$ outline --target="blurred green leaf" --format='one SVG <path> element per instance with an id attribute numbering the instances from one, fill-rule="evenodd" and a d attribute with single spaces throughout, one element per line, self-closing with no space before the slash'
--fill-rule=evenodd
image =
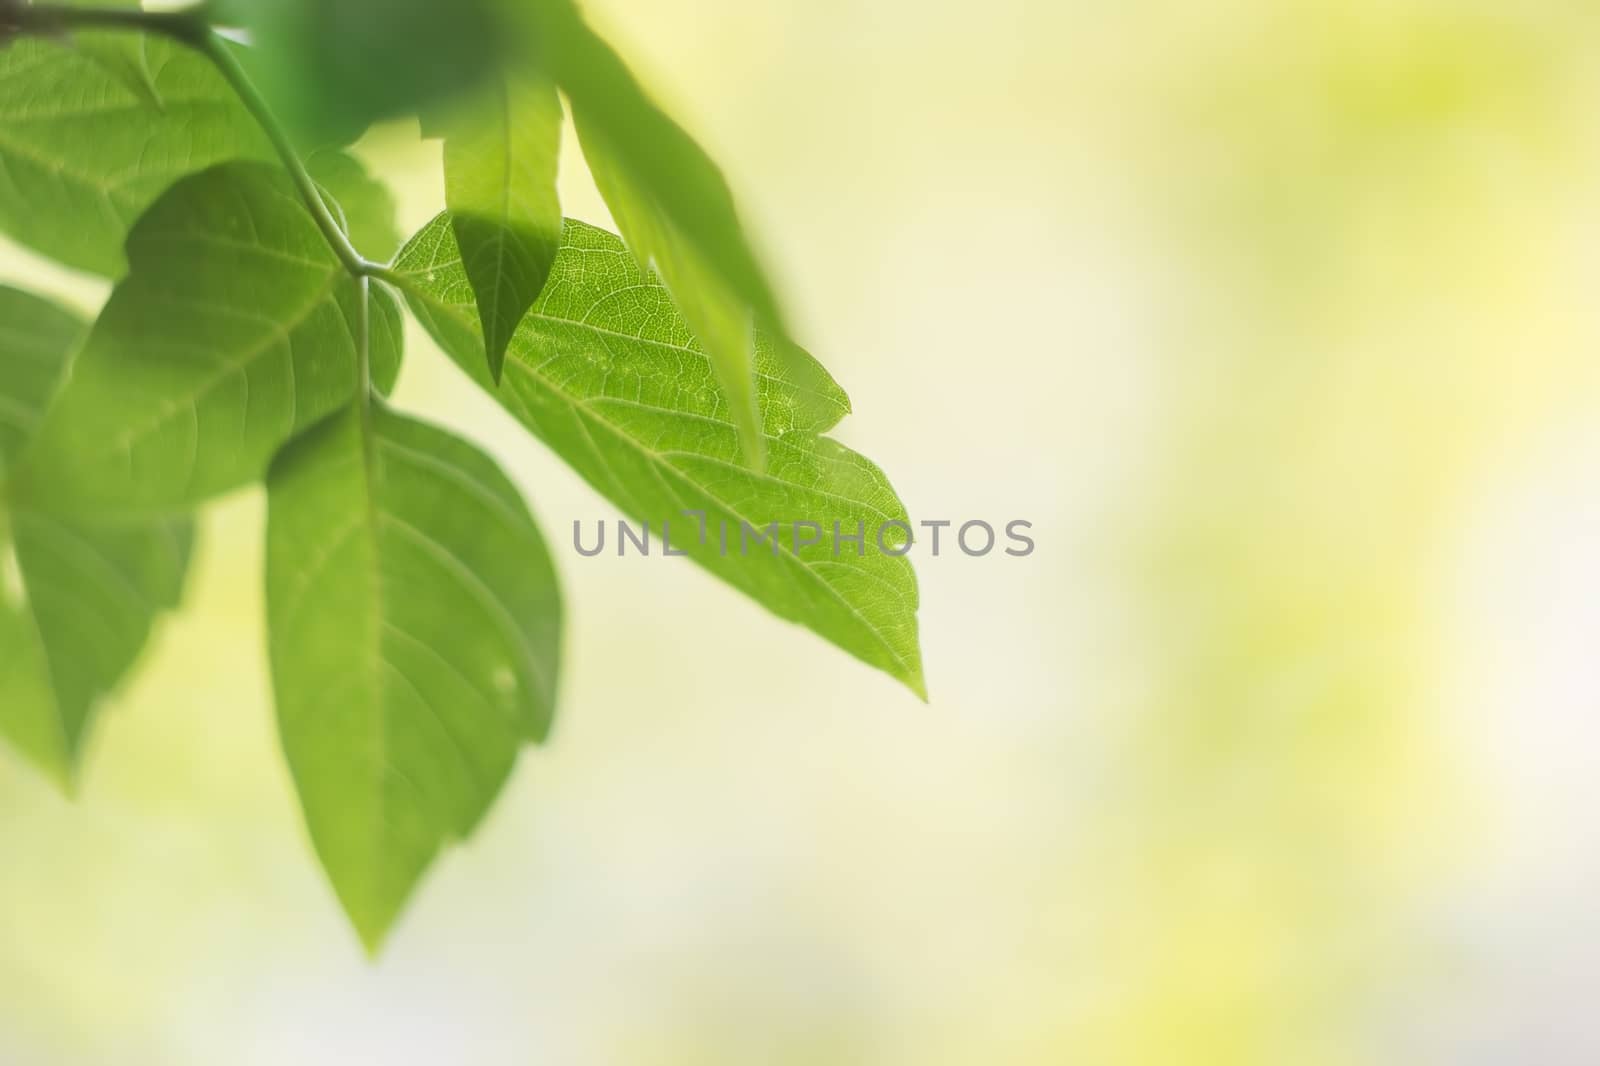
<path id="1" fill-rule="evenodd" d="M 753 328 L 768 332 L 774 352 L 801 371 L 810 363 L 793 349 L 776 296 L 740 224 L 731 191 L 719 169 L 693 139 L 649 98 L 617 53 L 584 22 L 569 0 L 539 0 L 531 6 L 543 60 L 569 98 L 583 150 L 596 182 L 627 243 L 644 266 L 655 269 L 672 293 L 679 309 L 710 357 L 749 458 L 758 466 L 763 460 L 754 366 Z"/>
<path id="2" fill-rule="evenodd" d="M 803 380 L 828 382 L 819 392 L 799 386 L 763 336 L 756 336 L 755 373 L 770 469 L 760 473 L 741 463 L 739 431 L 709 359 L 658 280 L 646 274 L 617 237 L 570 219 L 548 284 L 512 339 L 499 388 L 488 377 L 472 294 L 448 216 L 440 215 L 412 240 L 396 262 L 414 312 L 460 366 L 615 504 L 657 529 L 671 519 L 674 546 L 781 617 L 806 626 L 867 663 L 884 670 L 920 694 L 924 692 L 916 615 L 919 593 L 909 560 L 880 552 L 872 540 L 880 523 L 907 520 L 904 508 L 878 466 L 822 434 L 848 412 L 848 398 L 809 357 Z M 725 524 L 737 543 L 742 522 L 761 529 L 773 521 L 785 524 L 782 551 L 721 554 L 716 530 Z M 818 543 L 794 548 L 787 527 L 798 520 L 820 523 Z M 866 526 L 865 555 L 834 537 L 835 521 L 847 537 Z M 703 542 L 684 510 L 705 511 L 711 533 Z"/>
<path id="3" fill-rule="evenodd" d="M 396 206 L 393 195 L 383 183 L 370 176 L 362 165 L 348 153 L 325 150 L 312 153 L 305 161 L 307 169 L 322 189 L 331 195 L 330 207 L 359 251 L 374 262 L 386 262 L 400 249 L 403 237 L 396 220 Z"/>
<path id="4" fill-rule="evenodd" d="M 29 757 L 64 784 L 70 781 L 94 709 L 119 683 L 145 646 L 157 615 L 176 608 L 192 549 L 193 526 L 184 518 L 114 527 L 60 519 L 33 510 L 16 510 L 11 516 L 16 566 L 21 584 L 0 608 L 0 729 Z"/>
<path id="5" fill-rule="evenodd" d="M 177 605 L 192 546 L 193 530 L 187 519 L 105 528 L 24 509 L 0 510 L 0 735 L 65 786 L 69 783 L 94 709 L 122 678 L 145 645 L 156 616 Z M 0 456 L 7 464 L 20 453 L 50 400 L 87 325 L 79 318 L 31 295 L 0 287 Z"/>
<path id="6" fill-rule="evenodd" d="M 500 70 L 508 38 L 489 0 L 226 0 L 216 6 L 219 19 L 249 31 L 252 47 L 241 57 L 279 116 L 308 145 L 350 144 L 374 121 L 422 112 L 473 89 Z"/>
<path id="7" fill-rule="evenodd" d="M 80 317 L 38 297 L 0 285 L 0 477 L 16 462 L 36 431 L 45 410 L 66 373 L 70 358 L 87 331 L 87 325 Z"/>
<path id="8" fill-rule="evenodd" d="M 478 307 L 491 375 L 498 382 L 511 336 L 545 284 L 560 242 L 563 221 L 556 187 L 563 113 L 554 84 L 521 74 L 498 78 L 490 90 L 452 110 L 443 123 L 446 198 Z"/>
<path id="9" fill-rule="evenodd" d="M 18 491 L 54 510 L 97 516 L 168 515 L 261 478 L 276 451 L 290 438 L 350 401 L 357 388 L 356 328 L 362 290 L 334 255 L 286 175 L 271 166 L 234 162 L 183 180 L 141 219 L 129 239 L 130 274 L 112 294 L 20 473 Z M 402 331 L 397 303 L 382 286 L 374 286 L 372 366 L 379 387 L 391 386 L 398 369 Z"/>
<path id="10" fill-rule="evenodd" d="M 281 735 L 317 852 L 363 941 L 374 951 L 442 845 L 471 833 L 505 782 L 522 743 L 545 738 L 554 712 L 562 614 L 555 575 L 544 541 L 516 490 L 486 455 L 438 429 L 392 414 L 381 406 L 342 413 L 287 448 L 270 474 L 267 579 L 271 656 Z"/>
<path id="11" fill-rule="evenodd" d="M 19 242 L 69 266 L 113 278 L 126 270 L 123 243 L 135 220 L 178 179 L 222 161 L 239 158 L 273 159 L 271 146 L 207 59 L 169 40 L 141 35 L 96 33 L 73 42 L 24 38 L 0 50 L 0 213 L 0 230 Z M 132 63 L 135 58 L 149 73 L 148 91 L 131 86 L 129 70 L 107 63 L 108 50 Z"/>

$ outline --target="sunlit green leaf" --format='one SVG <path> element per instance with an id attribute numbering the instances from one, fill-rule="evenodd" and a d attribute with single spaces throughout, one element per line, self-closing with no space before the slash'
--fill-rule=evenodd
<path id="1" fill-rule="evenodd" d="M 414 238 L 397 262 L 414 311 L 454 360 L 615 504 L 657 529 L 671 519 L 674 545 L 778 615 L 805 626 L 921 693 L 923 680 L 917 633 L 918 588 L 908 559 L 880 551 L 875 532 L 886 523 L 906 521 L 905 510 L 877 465 L 822 434 L 849 410 L 847 398 L 813 361 L 804 378 L 828 384 L 815 392 L 798 387 L 761 336 L 756 339 L 756 375 L 770 468 L 760 473 L 741 463 L 739 432 L 707 357 L 658 281 L 644 274 L 618 238 L 581 223 L 567 221 L 563 245 L 543 293 L 514 336 L 499 389 L 487 377 L 472 295 L 448 217 L 440 216 Z M 743 523 L 758 529 L 782 523 L 782 551 L 737 551 Z M 818 543 L 796 547 L 789 528 L 796 521 L 820 525 Z M 703 542 L 685 510 L 705 512 L 711 533 Z M 865 527 L 864 553 L 835 536 L 834 522 L 846 537 Z M 729 529 L 735 550 L 721 553 L 718 527 Z M 892 526 L 887 545 L 899 551 Z"/>
<path id="2" fill-rule="evenodd" d="M 499 380 L 509 339 L 543 287 L 560 242 L 562 218 L 556 187 L 563 112 L 554 85 L 536 77 L 518 74 L 498 78 L 488 90 L 452 111 L 443 125 L 446 194 L 467 274 L 475 292 L 492 377 Z"/>
<path id="3" fill-rule="evenodd" d="M 22 39 L 0 50 L 0 233 L 70 266 L 115 278 L 126 270 L 122 244 L 136 219 L 179 178 L 232 158 L 272 158 L 271 146 L 207 60 L 171 40 L 121 33 L 85 34 L 76 46 L 71 40 Z M 130 88 L 128 68 L 113 70 L 106 62 L 106 49 L 149 71 L 148 91 Z"/>
<path id="4" fill-rule="evenodd" d="M 760 434 L 752 331 L 758 327 L 770 336 L 773 351 L 802 374 L 810 362 L 793 349 L 776 296 L 741 226 L 731 193 L 721 172 L 694 140 L 652 101 L 614 50 L 579 17 L 569 0 L 540 0 L 532 6 L 544 62 L 569 98 L 586 159 L 617 225 L 641 264 L 654 269 L 670 289 L 681 312 L 710 357 L 749 457 L 760 465 L 764 438 Z"/>
<path id="5" fill-rule="evenodd" d="M 145 645 L 157 614 L 176 606 L 191 549 L 192 527 L 182 520 L 106 528 L 25 509 L 0 510 L 0 735 L 64 785 L 70 780 L 94 709 L 120 681 Z M 10 460 L 21 451 L 60 381 L 86 324 L 70 313 L 15 290 L 0 288 L 0 459 Z"/>
<path id="6" fill-rule="evenodd" d="M 336 258 L 285 174 L 265 165 L 236 162 L 181 181 L 138 223 L 128 243 L 131 271 L 110 298 L 26 462 L 21 490 L 50 509 L 94 516 L 174 513 L 262 477 L 274 453 L 291 437 L 347 403 L 356 391 L 360 288 Z M 386 389 L 397 373 L 402 332 L 397 305 L 384 287 L 374 286 L 372 366 L 377 383 Z"/>
<path id="7" fill-rule="evenodd" d="M 339 415 L 287 448 L 270 473 L 267 578 L 271 656 L 281 735 L 315 846 L 343 904 L 368 947 L 375 949 L 441 846 L 470 833 L 503 785 L 524 742 L 544 739 L 553 714 L 559 658 L 561 609 L 554 571 L 543 541 L 515 488 L 486 456 L 457 438 L 379 407 Z"/>

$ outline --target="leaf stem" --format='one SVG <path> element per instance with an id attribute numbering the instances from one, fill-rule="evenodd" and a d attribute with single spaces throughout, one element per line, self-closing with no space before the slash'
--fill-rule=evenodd
<path id="1" fill-rule="evenodd" d="M 418 297 L 425 297 L 426 295 L 413 279 L 389 266 L 376 264 L 370 272 L 370 277 L 383 282 L 405 294 Z"/>
<path id="2" fill-rule="evenodd" d="M 303 200 L 331 248 L 353 277 L 369 278 L 378 266 L 360 255 L 334 218 L 314 180 L 299 157 L 289 136 L 227 45 L 226 41 L 207 26 L 195 44 L 212 62 L 268 137 L 297 187 Z"/>
<path id="3" fill-rule="evenodd" d="M 356 278 L 360 302 L 358 316 L 357 341 L 358 387 L 356 402 L 369 487 L 374 464 L 373 400 L 374 394 L 371 373 L 371 298 L 372 277 L 365 275 Z"/>
<path id="4" fill-rule="evenodd" d="M 201 8 L 174 11 L 148 12 L 137 9 L 67 6 L 55 4 L 10 4 L 0 0 L 0 20 L 19 33 L 40 36 L 56 35 L 79 29 L 130 30 L 159 33 L 194 46 L 209 29 Z"/>
<path id="5" fill-rule="evenodd" d="M 34 35 L 52 35 L 76 29 L 134 30 L 160 34 L 191 47 L 209 59 L 271 142 L 328 245 L 353 278 L 366 279 L 377 274 L 384 268 L 362 256 L 341 228 L 295 148 L 290 137 L 223 38 L 214 29 L 206 16 L 206 5 L 175 12 L 155 12 L 127 9 L 65 6 L 49 4 L 24 5 L 15 17 L 17 32 Z M 10 16 L 1 0 L 0 13 Z"/>
<path id="6" fill-rule="evenodd" d="M 372 390 L 371 367 L 371 276 L 363 275 L 357 278 L 357 282 L 360 301 L 357 336 L 358 346 L 357 358 L 358 366 L 358 377 L 361 394 L 364 398 L 370 397 Z"/>

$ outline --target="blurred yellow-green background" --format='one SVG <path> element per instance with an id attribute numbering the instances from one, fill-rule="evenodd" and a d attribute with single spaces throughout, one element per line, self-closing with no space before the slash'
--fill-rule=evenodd
<path id="1" fill-rule="evenodd" d="M 1577 0 L 1246 0 L 933 4 L 896 0 L 593 0 L 589 9 L 726 167 L 809 342 L 855 400 L 841 436 L 886 467 L 915 517 L 1033 521 L 1039 550 L 1029 559 L 918 556 L 931 706 L 678 561 L 577 557 L 570 523 L 615 516 L 606 503 L 466 383 L 415 330 L 399 402 L 457 427 L 504 459 L 556 543 L 572 617 L 561 720 L 551 746 L 528 754 L 481 833 L 439 863 L 377 963 L 367 962 L 311 855 L 274 736 L 260 618 L 261 496 L 246 493 L 212 510 L 187 605 L 98 724 L 76 801 L 0 753 L 0 1064 L 386 1064 L 1333 1066 L 1600 1062 L 1592 1002 L 1600 976 L 1600 226 L 1600 8 Z M 369 137 L 362 154 L 396 186 L 408 230 L 441 204 L 436 148 L 400 127 Z M 105 291 L 4 245 L 0 276 L 94 308 Z M 607 221 L 574 151 L 562 183 L 569 215 Z"/>

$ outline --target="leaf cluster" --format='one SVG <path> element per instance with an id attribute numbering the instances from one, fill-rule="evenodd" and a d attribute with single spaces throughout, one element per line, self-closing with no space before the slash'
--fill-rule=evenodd
<path id="1" fill-rule="evenodd" d="M 710 528 L 812 520 L 822 536 L 768 553 L 724 554 L 711 539 L 687 546 L 695 561 L 780 616 L 800 624 L 922 694 L 915 577 L 906 559 L 840 538 L 906 516 L 879 467 L 825 435 L 850 409 L 842 388 L 793 339 L 719 170 L 567 1 L 226 0 L 183 12 L 0 0 L 0 121 L 0 233 L 54 260 L 116 282 L 93 323 L 21 290 L 0 289 L 0 734 L 65 785 L 72 782 L 95 709 L 127 674 L 160 616 L 178 607 L 200 507 L 252 484 L 267 490 L 266 621 L 280 736 L 317 853 L 362 940 L 376 949 L 440 849 L 472 833 L 512 770 L 521 747 L 548 737 L 558 704 L 564 610 L 552 553 L 525 500 L 492 458 L 467 441 L 392 408 L 407 309 L 458 366 L 622 511 L 659 532 L 688 512 Z M 446 209 L 402 246 L 389 192 L 343 149 L 375 121 L 413 115 L 442 144 Z M 555 183 L 568 115 L 621 236 L 563 217 Z"/>

